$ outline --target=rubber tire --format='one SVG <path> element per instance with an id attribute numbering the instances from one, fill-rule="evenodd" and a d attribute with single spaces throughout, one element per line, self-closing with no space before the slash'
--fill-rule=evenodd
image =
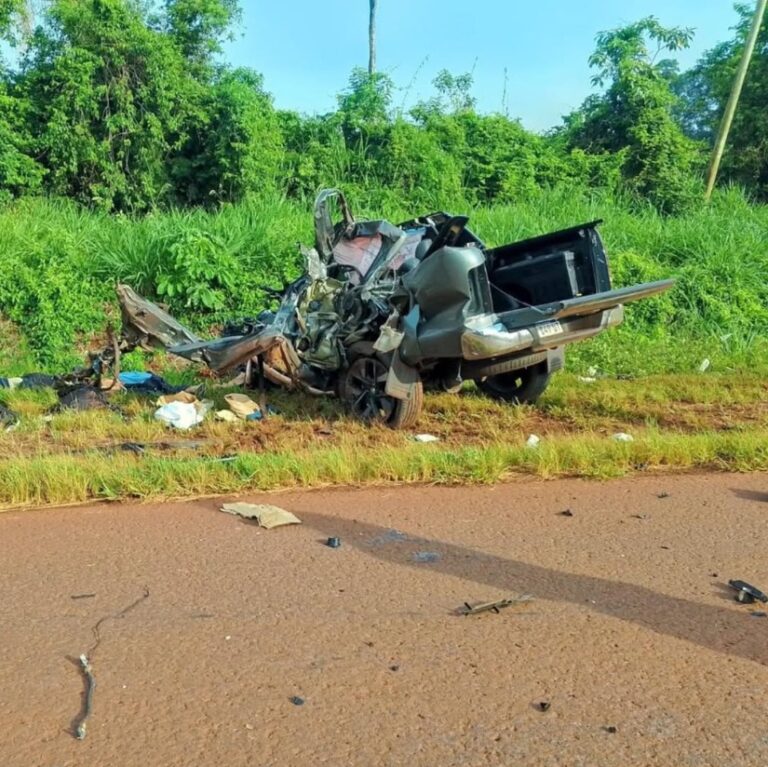
<path id="1" fill-rule="evenodd" d="M 534 366 L 491 376 L 477 382 L 478 388 L 487 396 L 513 404 L 532 404 L 536 402 L 548 386 L 552 374 L 548 372 L 546 362 Z"/>
<path id="2" fill-rule="evenodd" d="M 423 383 L 420 379 L 414 387 L 413 396 L 407 400 L 395 400 L 395 408 L 385 423 L 389 427 L 395 429 L 402 429 L 411 427 L 416 423 L 423 407 L 424 397 Z M 345 371 L 342 375 L 339 385 L 339 395 L 343 402 L 348 402 L 349 398 L 346 386 Z M 366 355 L 356 355 L 355 360 Z"/>
<path id="3" fill-rule="evenodd" d="M 423 406 L 424 398 L 424 394 L 422 381 L 420 379 L 414 387 L 413 396 L 407 400 L 399 400 L 394 412 L 387 425 L 394 429 L 401 429 L 408 428 L 416 424 L 420 415 Z"/>

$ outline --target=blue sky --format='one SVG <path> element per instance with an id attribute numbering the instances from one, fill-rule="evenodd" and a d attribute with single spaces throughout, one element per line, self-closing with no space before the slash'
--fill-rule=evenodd
<path id="1" fill-rule="evenodd" d="M 431 81 L 442 67 L 456 74 L 474 69 L 475 93 L 481 111 L 501 111 L 506 67 L 508 113 L 533 130 L 544 130 L 560 122 L 560 116 L 578 106 L 591 90 L 587 59 L 593 49 L 596 33 L 654 14 L 663 24 L 694 27 L 696 33 L 691 48 L 680 56 L 681 65 L 688 67 L 706 50 L 728 37 L 737 17 L 729 0 L 460 0 L 379 0 L 378 25 L 378 68 L 392 76 L 398 88 L 394 104 L 408 106 L 432 95 Z M 234 65 L 251 67 L 262 73 L 277 106 L 307 113 L 327 112 L 334 107 L 336 94 L 343 88 L 353 67 L 367 65 L 368 0 L 242 0 L 243 22 L 235 40 L 226 46 L 225 58 Z"/>

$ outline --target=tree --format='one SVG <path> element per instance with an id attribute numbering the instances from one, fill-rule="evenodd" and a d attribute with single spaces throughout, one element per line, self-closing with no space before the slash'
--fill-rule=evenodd
<path id="1" fill-rule="evenodd" d="M 695 144 L 685 136 L 672 115 L 677 99 L 669 84 L 675 69 L 669 61 L 657 61 L 661 53 L 675 51 L 688 46 L 693 30 L 663 27 L 654 17 L 647 17 L 633 24 L 597 35 L 597 46 L 588 63 L 597 70 L 592 84 L 605 88 L 603 93 L 590 96 L 576 113 L 566 118 L 566 130 L 571 148 L 579 148 L 591 153 L 624 153 L 623 173 L 630 187 L 664 211 L 673 212 L 683 207 L 691 198 L 692 175 L 697 154 Z"/>
<path id="2" fill-rule="evenodd" d="M 210 204 L 241 199 L 248 194 L 274 187 L 284 152 L 282 137 L 277 118 L 269 96 L 263 89 L 263 78 L 252 70 L 239 69 L 231 71 L 223 71 L 206 92 L 197 122 L 188 126 L 188 141 L 172 161 L 172 174 L 177 199 L 184 204 Z"/>
<path id="3" fill-rule="evenodd" d="M 15 97 L 9 87 L 11 78 L 0 49 L 0 201 L 9 196 L 16 196 L 38 189 L 43 175 L 43 169 L 31 156 L 31 138 L 27 126 L 28 106 L 26 102 Z M 28 17 L 28 7 L 25 0 L 0 0 L 0 44 L 5 43 L 13 47 L 25 31 L 25 21 Z"/>
<path id="4" fill-rule="evenodd" d="M 210 73 L 212 57 L 220 52 L 223 41 L 232 34 L 232 27 L 240 19 L 241 13 L 238 0 L 165 0 L 166 27 L 189 63 L 194 67 L 198 76 L 204 76 Z"/>
<path id="5" fill-rule="evenodd" d="M 185 118 L 194 90 L 183 59 L 166 36 L 148 26 L 137 4 L 121 0 L 51 0 L 45 23 L 34 34 L 15 87 L 15 93 L 29 105 L 29 125 L 35 139 L 35 150 L 46 169 L 49 191 L 108 209 L 145 210 L 170 198 L 166 159 L 183 136 Z"/>
<path id="6" fill-rule="evenodd" d="M 217 67 L 214 57 L 238 12 L 237 0 L 165 0 L 164 15 L 155 13 L 155 4 L 144 0 L 48 0 L 43 20 L 30 40 L 20 71 L 0 84 L 0 185 L 13 195 L 36 186 L 44 170 L 46 191 L 108 210 L 143 211 L 181 201 L 188 204 L 208 204 L 238 199 L 250 191 L 272 186 L 283 153 L 279 129 L 271 103 L 256 73 Z M 0 0 L 0 20 L 6 23 L 21 5 Z"/>

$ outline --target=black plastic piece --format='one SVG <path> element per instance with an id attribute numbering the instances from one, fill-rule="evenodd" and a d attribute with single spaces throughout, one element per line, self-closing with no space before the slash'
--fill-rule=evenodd
<path id="1" fill-rule="evenodd" d="M 737 601 L 748 604 L 757 601 L 768 603 L 768 596 L 756 587 L 742 580 L 729 580 L 729 585 L 738 592 L 736 596 Z"/>

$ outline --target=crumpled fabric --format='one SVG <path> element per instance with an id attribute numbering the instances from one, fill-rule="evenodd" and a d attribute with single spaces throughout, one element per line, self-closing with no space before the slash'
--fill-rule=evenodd
<path id="1" fill-rule="evenodd" d="M 58 409 L 72 409 L 82 411 L 94 409 L 108 408 L 108 404 L 103 393 L 94 387 L 85 385 L 60 393 Z"/>
<path id="2" fill-rule="evenodd" d="M 149 373 L 140 371 L 126 371 L 120 373 L 119 379 L 127 391 L 140 394 L 172 394 L 180 391 L 185 387 L 170 385 L 161 377 L 153 373 Z"/>
<path id="3" fill-rule="evenodd" d="M 27 389 L 32 389 L 52 387 L 56 384 L 56 377 L 51 375 L 36 373 L 24 374 L 18 388 Z"/>

